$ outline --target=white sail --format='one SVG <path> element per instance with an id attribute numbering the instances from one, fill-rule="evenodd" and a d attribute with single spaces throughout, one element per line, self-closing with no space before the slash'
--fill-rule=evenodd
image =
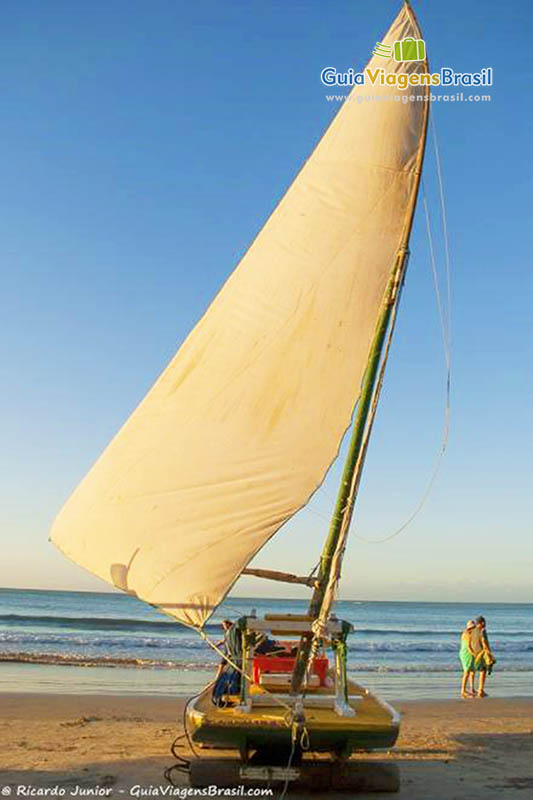
<path id="1" fill-rule="evenodd" d="M 257 551 L 305 503 L 320 484 L 338 449 L 356 402 L 385 288 L 403 235 L 416 184 L 427 106 L 427 87 L 403 91 L 379 84 L 355 87 L 316 148 L 232 275 L 156 383 L 66 503 L 53 526 L 52 541 L 69 557 L 102 578 L 190 624 L 201 626 Z M 386 45 L 420 32 L 409 9 L 404 7 L 382 41 Z M 374 57 L 368 67 L 406 74 L 426 71 L 424 62 L 400 62 Z M 386 97 L 415 94 L 426 99 L 403 103 Z"/>

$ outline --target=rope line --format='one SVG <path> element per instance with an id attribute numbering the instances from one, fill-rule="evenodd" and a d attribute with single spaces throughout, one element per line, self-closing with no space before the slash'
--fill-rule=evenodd
<path id="1" fill-rule="evenodd" d="M 423 191 L 423 203 L 430 260 L 432 274 L 436 300 L 440 323 L 445 360 L 447 370 L 450 370 L 450 362 L 449 337 L 438 277 L 432 231 L 431 230 L 431 223 L 426 191 L 424 182 L 422 183 Z"/>
<path id="2" fill-rule="evenodd" d="M 358 534 L 354 534 L 355 538 L 370 544 L 378 544 L 390 541 L 404 531 L 413 521 L 427 501 L 439 472 L 449 439 L 450 412 L 451 362 L 451 263 L 445 199 L 440 155 L 435 122 L 432 113 L 430 120 L 436 167 L 445 255 L 445 278 L 446 302 L 444 306 L 440 288 L 429 211 L 425 186 L 422 180 L 423 203 L 429 254 L 442 337 L 446 370 L 445 415 L 441 445 L 433 471 L 420 501 L 406 521 L 396 530 L 387 536 L 379 539 L 368 539 Z M 309 746 L 309 735 L 305 725 L 297 722 L 294 715 L 297 705 L 293 708 L 262 686 L 262 691 L 285 710 L 284 721 L 291 729 L 291 749 L 287 766 L 289 772 L 296 751 L 298 731 L 301 731 L 299 745 L 302 750 Z M 252 682 L 251 677 L 213 642 L 202 629 L 196 628 L 199 634 L 210 647 L 241 675 L 243 679 Z M 175 747 L 183 735 L 176 738 L 172 746 L 172 752 L 180 762 L 166 771 L 165 776 L 172 784 L 172 770 L 187 772 L 190 763 L 175 751 Z M 393 336 L 389 334 L 378 382 L 378 389 L 373 402 L 377 407 L 377 397 L 383 381 L 384 368 Z M 313 631 L 312 651 L 308 666 L 308 671 L 319 648 L 319 636 Z M 299 694 L 298 698 L 303 705 L 308 687 L 308 673 L 303 690 Z M 307 506 L 306 511 L 326 520 L 325 514 Z M 184 719 L 184 734 L 193 753 L 194 749 L 187 730 L 186 719 Z M 287 774 L 280 798 L 285 798 L 290 780 Z M 332 587 L 332 597 L 337 593 L 340 570 Z M 373 420 L 373 416 L 365 443 L 366 448 Z M 345 540 L 341 549 L 341 556 L 346 544 Z M 392 329 L 394 329 L 395 313 L 392 320 Z M 316 566 L 310 574 L 314 574 Z"/>
<path id="3" fill-rule="evenodd" d="M 226 654 L 214 643 L 202 629 L 197 629 L 199 634 L 210 647 L 216 652 L 245 679 L 250 683 L 253 682 L 251 677 Z M 270 696 L 271 699 L 286 710 L 292 713 L 292 708 L 267 689 L 263 687 L 261 687 L 264 693 Z"/>
<path id="4" fill-rule="evenodd" d="M 440 469 L 449 439 L 451 398 L 451 315 L 450 306 L 451 300 L 450 255 L 441 165 L 435 128 L 435 123 L 432 116 L 433 145 L 434 144 L 441 209 L 443 236 L 445 243 L 446 284 L 446 314 L 443 306 L 438 277 L 429 210 L 424 182 L 422 181 L 423 203 L 430 261 L 442 336 L 446 371 L 445 408 L 445 415 L 440 449 L 426 488 L 419 502 L 405 522 L 391 534 L 378 539 L 370 539 L 355 533 L 353 537 L 370 544 L 380 544 L 390 541 L 400 534 L 410 525 L 420 512 L 425 504 L 431 492 Z"/>
<path id="5" fill-rule="evenodd" d="M 444 243 L 446 278 L 447 316 L 448 348 L 451 352 L 451 269 L 450 264 L 451 264 L 447 218 L 441 163 L 440 152 L 438 144 L 435 119 L 432 112 L 430 119 L 435 156 L 441 208 L 441 219 Z"/>
<path id="6" fill-rule="evenodd" d="M 190 751 L 194 757 L 200 758 L 193 745 L 187 726 L 187 711 L 190 704 L 195 700 L 215 682 L 212 680 L 206 684 L 202 690 L 191 697 L 185 705 L 183 711 L 183 734 L 179 734 L 173 742 L 170 748 L 172 755 L 177 759 L 177 763 L 165 769 L 164 774 L 165 779 L 173 786 L 178 786 L 174 783 L 173 776 L 173 772 L 179 772 L 188 776 L 190 773 L 190 768 L 191 760 L 185 758 L 175 750 L 181 740 L 186 739 Z"/>

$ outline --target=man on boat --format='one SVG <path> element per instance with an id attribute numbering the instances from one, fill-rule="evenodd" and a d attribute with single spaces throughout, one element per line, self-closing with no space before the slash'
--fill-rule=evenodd
<path id="1" fill-rule="evenodd" d="M 278 641 L 272 639 L 266 636 L 263 636 L 255 647 L 254 652 L 255 655 L 287 655 L 289 654 L 284 644 Z"/>
<path id="2" fill-rule="evenodd" d="M 225 655 L 221 660 L 215 677 L 212 694 L 212 700 L 215 705 L 224 706 L 228 704 L 227 695 L 239 695 L 241 686 L 241 675 L 236 667 L 240 666 L 242 658 L 242 633 L 239 626 L 227 619 L 222 622 L 225 637 L 220 644 L 223 648 Z"/>

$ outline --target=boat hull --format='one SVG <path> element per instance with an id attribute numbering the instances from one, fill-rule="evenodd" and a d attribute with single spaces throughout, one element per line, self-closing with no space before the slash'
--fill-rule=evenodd
<path id="1" fill-rule="evenodd" d="M 256 707 L 255 702 L 249 712 L 238 707 L 220 708 L 211 702 L 211 686 L 198 696 L 189 702 L 186 712 L 187 728 L 193 742 L 201 747 L 239 750 L 244 758 L 251 751 L 265 752 L 273 756 L 277 753 L 285 754 L 292 748 L 291 727 L 287 720 L 290 714 L 288 693 L 275 692 L 279 702 L 269 700 L 269 695 L 262 694 L 258 687 L 252 687 L 252 698 L 260 696 L 262 705 Z M 326 752 L 345 757 L 356 751 L 368 751 L 390 748 L 395 744 L 399 730 L 399 716 L 393 708 L 355 683 L 349 682 L 350 705 L 355 712 L 355 716 L 342 716 L 336 713 L 333 707 L 333 699 L 322 690 L 307 695 L 304 703 L 305 723 L 308 739 L 305 743 L 307 749 L 313 752 Z"/>

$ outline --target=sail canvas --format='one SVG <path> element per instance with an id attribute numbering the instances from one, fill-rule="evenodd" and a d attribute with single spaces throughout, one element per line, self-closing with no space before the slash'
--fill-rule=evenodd
<path id="1" fill-rule="evenodd" d="M 52 541 L 69 557 L 113 585 L 159 607 L 182 622 L 201 627 L 244 568 L 270 537 L 309 500 L 334 460 L 355 405 L 383 297 L 405 229 L 416 186 L 427 106 L 427 86 L 416 90 L 419 100 L 397 103 L 386 98 L 414 92 L 379 85 L 355 87 L 268 221 L 175 357 L 69 499 L 53 525 Z M 381 42 L 387 46 L 407 37 L 420 38 L 420 32 L 408 8 L 404 7 Z M 408 74 L 426 71 L 424 62 L 390 60 L 387 71 Z M 384 64 L 375 56 L 368 66 L 374 70 Z"/>

